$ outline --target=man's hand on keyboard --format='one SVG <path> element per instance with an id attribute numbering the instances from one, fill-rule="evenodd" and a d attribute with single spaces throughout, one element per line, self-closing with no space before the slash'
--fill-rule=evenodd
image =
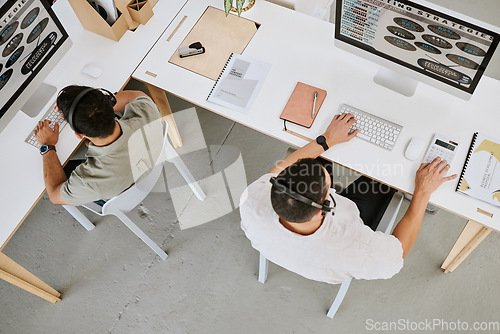
<path id="1" fill-rule="evenodd" d="M 53 131 L 50 127 L 50 123 L 49 119 L 44 121 L 40 121 L 34 131 L 35 137 L 37 141 L 40 145 L 56 145 L 58 141 L 59 133 L 59 124 L 55 123 Z"/>
<path id="2" fill-rule="evenodd" d="M 350 133 L 350 128 L 356 121 L 353 115 L 346 113 L 334 116 L 330 124 L 324 134 L 328 146 L 331 147 L 334 145 L 348 141 L 355 137 L 360 130 L 356 130 Z"/>

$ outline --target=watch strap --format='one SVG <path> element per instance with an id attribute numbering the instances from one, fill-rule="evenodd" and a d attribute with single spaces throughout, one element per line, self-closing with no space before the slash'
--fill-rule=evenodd
<path id="1" fill-rule="evenodd" d="M 316 138 L 316 142 L 323 147 L 324 151 L 326 151 L 330 148 L 329 147 L 326 142 L 326 138 L 322 135 Z"/>

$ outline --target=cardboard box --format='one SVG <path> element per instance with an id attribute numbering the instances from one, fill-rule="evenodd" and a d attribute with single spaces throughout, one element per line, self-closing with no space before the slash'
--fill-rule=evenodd
<path id="1" fill-rule="evenodd" d="M 90 4 L 85 0 L 68 0 L 84 29 L 114 40 L 118 42 L 128 29 L 129 31 L 129 26 L 125 14 L 118 10 L 119 17 L 114 24 L 110 26 Z"/>

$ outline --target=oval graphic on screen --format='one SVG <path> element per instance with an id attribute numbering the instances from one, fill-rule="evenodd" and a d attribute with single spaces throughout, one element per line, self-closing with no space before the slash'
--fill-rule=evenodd
<path id="1" fill-rule="evenodd" d="M 0 45 L 1 45 L 8 41 L 12 35 L 13 35 L 19 24 L 18 22 L 14 22 L 14 23 L 5 27 L 0 33 Z"/>
<path id="2" fill-rule="evenodd" d="M 43 39 L 41 43 L 34 49 L 24 64 L 21 69 L 21 73 L 25 75 L 32 71 L 40 61 L 44 57 L 51 47 L 55 42 L 57 38 L 57 34 L 55 32 L 51 32 L 47 37 Z"/>
<path id="3" fill-rule="evenodd" d="M 395 37 L 389 36 L 385 36 L 384 39 L 391 44 L 402 49 L 409 51 L 415 51 L 416 49 L 413 45 L 405 41 Z"/>
<path id="4" fill-rule="evenodd" d="M 415 45 L 421 49 L 427 52 L 429 52 L 435 54 L 441 54 L 441 51 L 435 47 L 429 44 L 421 42 L 415 42 Z"/>
<path id="5" fill-rule="evenodd" d="M 425 41 L 433 45 L 434 46 L 446 49 L 450 49 L 452 48 L 452 44 L 445 40 L 440 37 L 432 35 L 425 34 L 421 36 Z"/>
<path id="6" fill-rule="evenodd" d="M 397 17 L 393 19 L 395 23 L 404 28 L 411 31 L 416 32 L 423 32 L 424 30 L 424 28 L 422 26 L 415 22 L 405 18 Z"/>
<path id="7" fill-rule="evenodd" d="M 24 50 L 24 46 L 21 46 L 12 54 L 6 63 L 6 68 L 8 68 L 14 64 L 20 57 L 22 54 Z"/>
<path id="8" fill-rule="evenodd" d="M 450 68 L 446 66 L 435 62 L 420 58 L 417 62 L 422 68 L 429 71 L 447 78 L 458 82 L 464 84 L 470 84 L 472 80 L 469 76 Z"/>
<path id="9" fill-rule="evenodd" d="M 35 7 L 26 15 L 21 23 L 21 29 L 24 29 L 31 25 L 38 16 L 40 10 L 39 7 Z"/>
<path id="10" fill-rule="evenodd" d="M 0 76 L 0 90 L 4 87 L 12 75 L 13 71 L 13 69 L 10 69 L 6 71 L 1 75 Z"/>
<path id="11" fill-rule="evenodd" d="M 460 50 L 474 56 L 484 57 L 486 54 L 486 52 L 482 49 L 474 45 L 467 43 L 461 42 L 457 42 L 456 45 Z"/>
<path id="12" fill-rule="evenodd" d="M 48 18 L 45 18 L 36 25 L 28 36 L 27 41 L 27 43 L 31 43 L 32 42 L 37 38 L 38 38 L 48 24 L 49 20 Z"/>
<path id="13" fill-rule="evenodd" d="M 388 31 L 397 36 L 401 38 L 412 40 L 416 39 L 415 38 L 415 36 L 413 34 L 406 30 L 399 27 L 392 26 L 388 26 L 387 29 Z"/>
<path id="14" fill-rule="evenodd" d="M 456 40 L 460 39 L 461 37 L 457 32 L 445 27 L 436 25 L 428 25 L 428 29 L 435 33 L 435 34 L 440 36 L 443 37 L 451 39 Z"/>
<path id="15" fill-rule="evenodd" d="M 2 57 L 6 57 L 14 51 L 19 45 L 22 40 L 23 36 L 23 34 L 21 33 L 19 33 L 11 39 L 4 49 L 2 53 Z"/>
<path id="16" fill-rule="evenodd" d="M 468 58 L 453 54 L 447 54 L 446 57 L 453 62 L 457 64 L 466 68 L 473 69 L 475 70 L 479 68 L 479 64 L 469 59 Z"/>

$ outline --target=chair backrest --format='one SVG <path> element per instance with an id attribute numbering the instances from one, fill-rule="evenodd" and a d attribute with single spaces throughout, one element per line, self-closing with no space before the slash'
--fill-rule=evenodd
<path id="1" fill-rule="evenodd" d="M 155 163 L 154 167 L 145 173 L 129 188 L 120 194 L 107 201 L 102 208 L 102 213 L 107 214 L 119 211 L 126 213 L 128 212 L 138 205 L 151 191 L 160 177 L 165 159 L 166 159 L 168 149 L 170 148 L 170 144 L 168 141 L 168 124 L 163 120 L 163 140 L 161 152 Z"/>

